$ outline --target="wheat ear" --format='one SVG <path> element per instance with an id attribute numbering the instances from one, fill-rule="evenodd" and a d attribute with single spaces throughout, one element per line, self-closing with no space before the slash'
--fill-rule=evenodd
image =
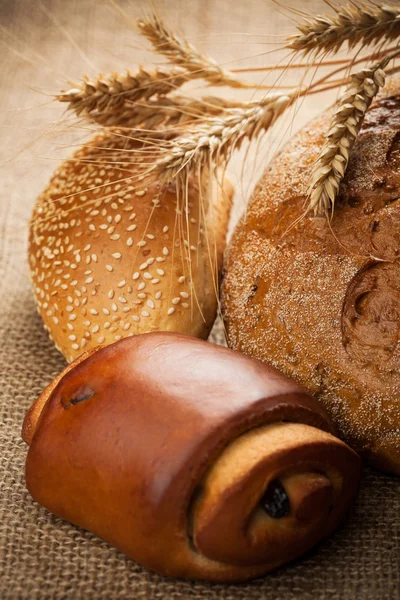
<path id="1" fill-rule="evenodd" d="M 255 106 L 233 109 L 227 116 L 211 117 L 203 120 L 196 126 L 187 129 L 183 135 L 171 141 L 161 157 L 156 163 L 158 170 L 168 178 L 174 177 L 185 168 L 189 169 L 208 165 L 212 162 L 218 164 L 222 161 L 227 162 L 233 150 L 238 149 L 245 138 L 252 140 L 261 132 L 269 129 L 277 119 L 298 97 L 298 90 L 287 95 L 272 95 L 266 98 Z"/>
<path id="2" fill-rule="evenodd" d="M 261 87 L 258 85 L 242 82 L 232 73 L 228 70 L 223 69 L 210 57 L 202 53 L 184 38 L 177 35 L 169 29 L 166 26 L 155 14 L 149 20 L 138 20 L 138 26 L 140 31 L 152 44 L 155 51 L 160 54 L 166 57 L 170 63 L 180 66 L 190 75 L 192 79 L 199 78 L 206 80 L 210 84 L 218 86 L 228 86 L 236 88 L 248 88 Z"/>
<path id="3" fill-rule="evenodd" d="M 298 33 L 289 37 L 286 47 L 306 55 L 312 53 L 314 57 L 331 52 L 337 52 L 344 43 L 348 43 L 349 48 L 353 48 L 357 43 L 362 43 L 364 47 L 380 42 L 384 40 L 388 42 L 400 36 L 400 8 L 390 5 L 379 6 L 368 2 L 353 2 L 343 7 L 333 6 L 336 14 L 330 15 L 322 15 L 305 21 L 297 25 Z"/>
<path id="4" fill-rule="evenodd" d="M 339 101 L 327 135 L 326 141 L 312 171 L 311 182 L 308 194 L 309 200 L 307 212 L 311 212 L 316 216 L 327 215 L 334 210 L 335 201 L 348 164 L 350 154 L 371 102 L 385 82 L 385 73 L 383 69 L 388 65 L 389 61 L 397 55 L 399 51 L 387 57 L 373 67 L 361 71 L 351 76 L 351 82 Z"/>
<path id="5" fill-rule="evenodd" d="M 135 74 L 129 71 L 123 74 L 113 74 L 92 79 L 85 78 L 83 82 L 66 91 L 61 92 L 56 98 L 59 102 L 69 102 L 68 108 L 78 115 L 94 113 L 110 112 L 119 109 L 128 101 L 135 102 L 139 100 L 147 100 L 154 96 L 164 96 L 182 86 L 188 80 L 182 70 L 178 69 L 169 72 L 159 69 L 152 71 L 148 71 L 141 67 Z"/>

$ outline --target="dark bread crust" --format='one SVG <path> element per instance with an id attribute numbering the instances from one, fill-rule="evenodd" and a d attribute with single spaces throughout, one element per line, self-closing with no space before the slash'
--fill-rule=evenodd
<path id="1" fill-rule="evenodd" d="M 257 576 L 299 555 L 333 530 L 342 518 L 356 491 L 360 469 L 359 457 L 342 442 L 331 435 L 332 424 L 323 407 L 297 385 L 272 368 L 238 353 L 191 338 L 165 333 L 154 333 L 125 339 L 91 354 L 68 369 L 51 390 L 44 390 L 45 402 L 38 401 L 38 409 L 28 413 L 24 427 L 30 446 L 26 463 L 26 485 L 36 500 L 57 515 L 99 535 L 148 568 L 167 575 L 234 581 Z M 253 514 L 269 480 L 283 476 L 293 507 L 291 516 L 278 522 L 263 515 L 254 517 L 252 524 L 243 524 L 246 516 Z M 314 506 L 316 492 L 323 499 L 305 522 L 300 513 Z M 220 544 L 237 532 L 234 558 L 229 542 Z M 238 440 L 241 446 L 232 460 L 227 453 Z M 315 488 L 315 473 L 323 474 L 323 480 Z M 221 486 L 212 482 L 227 476 L 229 481 Z"/>
<path id="2" fill-rule="evenodd" d="M 355 146 L 330 226 L 324 218 L 304 218 L 295 228 L 289 228 L 303 212 L 312 166 L 321 149 L 331 116 L 329 112 L 317 118 L 295 136 L 266 171 L 242 220 L 235 231 L 227 257 L 223 287 L 223 308 L 230 346 L 273 365 L 308 389 L 325 404 L 346 441 L 364 455 L 372 465 L 400 475 L 400 263 L 400 81 L 394 78 L 371 106 Z"/>

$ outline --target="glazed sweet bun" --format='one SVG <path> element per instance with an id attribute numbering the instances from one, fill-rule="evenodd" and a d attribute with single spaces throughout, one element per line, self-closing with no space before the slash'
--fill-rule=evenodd
<path id="1" fill-rule="evenodd" d="M 204 175 L 200 182 L 196 176 L 190 179 L 186 190 L 178 189 L 174 183 L 166 185 L 159 182 L 156 175 L 142 176 L 138 166 L 138 142 L 125 130 L 108 129 L 80 149 L 56 171 L 49 185 L 36 202 L 30 226 L 29 263 L 37 307 L 46 327 L 57 347 L 69 361 L 91 348 L 116 341 L 124 337 L 154 330 L 175 331 L 206 338 L 214 321 L 217 309 L 218 283 L 233 190 L 227 178 Z"/>
<path id="2" fill-rule="evenodd" d="M 223 302 L 226 327 L 230 346 L 273 365 L 311 391 L 326 407 L 334 419 L 343 438 L 373 465 L 390 472 L 400 474 L 400 148 L 400 82 L 396 78 L 377 98 L 369 110 L 353 151 L 332 219 L 307 217 L 291 228 L 304 209 L 312 166 L 321 150 L 331 117 L 329 111 L 312 122 L 293 138 L 264 174 L 247 209 L 234 234 L 227 258 L 223 288 Z"/>
<path id="3" fill-rule="evenodd" d="M 352 503 L 359 483 L 361 461 L 356 453 L 334 435 L 333 424 L 321 404 L 273 368 L 228 349 L 185 336 L 168 333 L 152 333 L 127 338 L 75 360 L 40 396 L 26 415 L 22 435 L 29 446 L 26 463 L 26 485 L 35 500 L 55 514 L 104 538 L 143 566 L 164 575 L 220 581 L 240 581 L 259 576 L 301 555 L 336 528 Z"/>

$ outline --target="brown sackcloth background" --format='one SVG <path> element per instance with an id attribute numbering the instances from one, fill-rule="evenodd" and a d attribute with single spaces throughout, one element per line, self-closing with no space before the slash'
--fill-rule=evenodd
<path id="1" fill-rule="evenodd" d="M 70 152 L 67 143 L 79 144 L 85 133 L 84 128 L 71 128 L 71 122 L 59 123 L 64 110 L 47 95 L 65 86 L 68 78 L 130 68 L 152 60 L 144 45 L 106 0 L 46 0 L 43 5 L 31 0 L 0 0 L 0 423 L 0 599 L 77 599 L 232 600 L 310 600 L 321 599 L 394 600 L 400 598 L 400 480 L 366 469 L 359 496 L 348 520 L 338 532 L 299 561 L 261 579 L 245 585 L 216 585 L 168 580 L 147 572 L 101 540 L 54 517 L 32 501 L 24 486 L 24 463 L 26 448 L 19 436 L 25 409 L 64 365 L 64 361 L 47 338 L 36 312 L 30 289 L 26 260 L 27 223 L 35 197 L 44 186 L 56 164 Z M 293 23 L 267 0 L 169 0 L 164 2 L 164 13 L 171 24 L 182 29 L 193 42 L 216 57 L 222 63 L 242 59 L 231 66 L 274 64 L 283 54 L 254 56 L 270 49 L 264 36 L 290 33 Z M 254 162 L 255 144 L 244 173 L 240 171 L 245 150 L 236 156 L 231 166 L 237 189 L 234 220 L 244 207 L 244 200 L 257 177 Z M 321 98 L 306 100 L 293 124 L 294 130 L 334 98 L 334 93 Z M 293 113 L 275 130 L 275 143 L 265 142 L 259 152 L 261 168 L 288 132 Z M 135 18 L 149 6 L 144 2 L 120 0 L 120 4 Z M 320 1 L 291 1 L 291 5 L 314 12 L 329 9 Z M 254 92 L 225 90 L 229 97 L 251 98 Z M 296 82 L 299 74 L 293 71 L 286 79 L 287 84 Z M 198 83 L 193 86 L 193 93 L 201 93 Z M 249 38 L 246 33 L 259 34 Z"/>

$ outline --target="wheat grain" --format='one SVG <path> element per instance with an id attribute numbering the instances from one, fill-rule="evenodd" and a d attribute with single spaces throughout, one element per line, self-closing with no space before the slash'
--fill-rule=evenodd
<path id="1" fill-rule="evenodd" d="M 182 126 L 211 116 L 215 116 L 235 108 L 249 108 L 257 106 L 258 102 L 240 102 L 212 96 L 206 96 L 200 99 L 175 94 L 171 96 L 148 100 L 144 102 L 134 102 L 126 99 L 121 106 L 112 105 L 103 110 L 98 108 L 95 104 L 88 110 L 76 112 L 77 115 L 84 116 L 87 121 L 106 127 L 115 127 L 131 129 L 139 129 L 143 132 L 148 131 L 154 133 L 157 129 L 161 134 L 176 132 Z"/>
<path id="2" fill-rule="evenodd" d="M 140 100 L 147 100 L 154 96 L 164 96 L 182 86 L 188 80 L 183 71 L 179 69 L 169 72 L 158 69 L 154 71 L 148 71 L 141 67 L 138 72 L 133 74 L 129 71 L 123 74 L 114 74 L 93 79 L 85 78 L 83 82 L 68 90 L 61 93 L 55 97 L 59 102 L 69 102 L 68 108 L 73 111 L 79 116 L 83 114 L 111 112 L 122 108 L 127 101 L 134 102 Z"/>
<path id="3" fill-rule="evenodd" d="M 174 177 L 184 168 L 190 169 L 207 165 L 211 162 L 218 164 L 222 161 L 227 162 L 233 150 L 238 149 L 245 138 L 252 140 L 262 131 L 268 130 L 282 113 L 294 102 L 298 95 L 297 91 L 287 95 L 272 95 L 266 98 L 255 106 L 234 109 L 226 116 L 211 117 L 203 120 L 196 126 L 190 128 L 181 136 L 171 141 L 170 145 L 157 162 L 157 168 L 169 178 Z"/>
<path id="4" fill-rule="evenodd" d="M 367 111 L 373 99 L 385 82 L 385 74 L 383 70 L 387 65 L 391 57 L 388 57 L 370 69 L 366 69 L 352 75 L 350 85 L 339 100 L 325 143 L 313 169 L 308 195 L 309 201 L 307 212 L 311 212 L 316 216 L 328 215 L 330 211 L 333 211 L 340 184 L 345 174 L 351 152 Z"/>
<path id="5" fill-rule="evenodd" d="M 360 42 L 364 47 L 374 44 L 392 41 L 400 36 L 400 8 L 390 5 L 378 6 L 369 2 L 353 2 L 343 7 L 333 6 L 335 14 L 318 16 L 300 23 L 297 27 L 299 33 L 289 37 L 286 47 L 306 55 L 312 53 L 314 57 L 331 52 L 337 52 L 346 41 L 350 49 Z"/>
<path id="6" fill-rule="evenodd" d="M 237 88 L 248 88 L 259 87 L 259 85 L 250 84 L 240 81 L 234 74 L 227 70 L 223 69 L 210 57 L 202 53 L 184 38 L 177 35 L 166 27 L 166 26 L 155 14 L 149 20 L 138 20 L 138 26 L 140 31 L 152 44 L 155 51 L 164 56 L 172 63 L 181 67 L 194 78 L 200 78 L 206 80 L 213 85 L 220 86 L 222 85 Z"/>

